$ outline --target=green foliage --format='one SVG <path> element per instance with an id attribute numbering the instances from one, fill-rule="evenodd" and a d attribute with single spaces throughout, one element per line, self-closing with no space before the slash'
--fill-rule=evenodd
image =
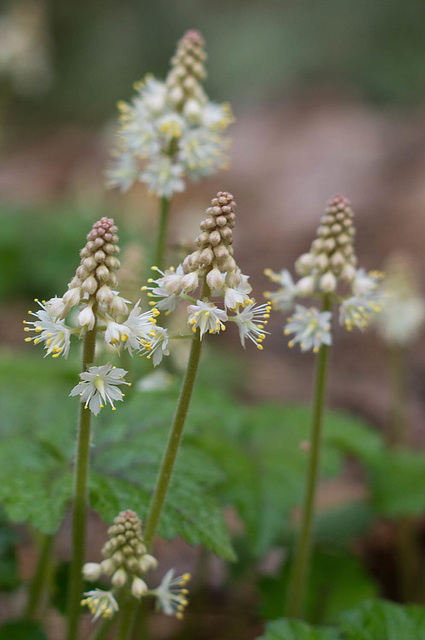
<path id="1" fill-rule="evenodd" d="M 339 618 L 337 628 L 331 629 L 310 626 L 303 622 L 281 619 L 269 623 L 266 628 L 266 633 L 257 640 L 425 640 L 425 608 L 414 606 L 405 607 L 381 600 L 370 600 L 362 603 L 351 610 L 342 614 Z M 342 589 L 346 585 L 341 585 Z"/>
<path id="2" fill-rule="evenodd" d="M 375 597 L 377 593 L 377 587 L 371 577 L 367 575 L 360 561 L 353 555 L 333 544 L 332 547 L 316 548 L 313 554 L 306 601 L 306 616 L 309 621 L 322 624 L 328 624 L 336 622 L 340 613 L 365 599 Z M 286 563 L 277 577 L 260 580 L 260 588 L 262 599 L 261 612 L 264 619 L 275 619 L 282 615 L 290 572 L 290 565 Z"/>
<path id="3" fill-rule="evenodd" d="M 286 620 L 282 619 L 271 622 L 267 625 L 265 634 L 257 640 L 341 640 L 339 635 L 334 629 L 321 628 L 323 629 L 314 628 L 306 623 L 295 620 Z"/>
<path id="4" fill-rule="evenodd" d="M 19 585 L 20 581 L 18 570 L 18 563 L 16 551 L 16 547 L 19 537 L 6 521 L 4 513 L 0 511 L 0 590 L 5 591 L 9 591 L 14 589 Z"/>
<path id="5" fill-rule="evenodd" d="M 40 625 L 38 623 L 29 621 L 18 621 L 5 622 L 5 624 L 0 627 L 0 640 L 48 640 L 47 636 Z"/>

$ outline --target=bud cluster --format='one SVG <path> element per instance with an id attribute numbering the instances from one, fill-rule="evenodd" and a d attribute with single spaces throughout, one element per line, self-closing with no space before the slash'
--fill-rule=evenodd
<path id="1" fill-rule="evenodd" d="M 203 38 L 196 30 L 189 30 L 179 42 L 176 53 L 171 62 L 171 68 L 164 83 L 148 74 L 143 81 L 135 85 L 137 93 L 131 103 L 120 102 L 118 106 L 121 113 L 118 131 L 118 143 L 113 153 L 113 162 L 107 172 L 107 185 L 112 188 L 116 187 L 125 192 L 137 181 L 145 183 L 150 191 L 162 197 L 171 197 L 173 193 L 185 190 L 185 176 L 193 180 L 210 175 L 227 166 L 227 150 L 229 142 L 223 133 L 233 119 L 228 103 L 218 104 L 209 101 L 201 84 L 206 76 L 204 62 L 206 57 Z"/>
<path id="2" fill-rule="evenodd" d="M 235 204 L 232 194 L 221 190 L 212 200 L 205 219 L 200 223 L 201 231 L 195 242 L 198 248 L 186 257 L 183 263 L 176 270 L 172 268 L 164 272 L 152 267 L 163 276 L 155 280 L 148 281 L 155 286 L 142 288 L 149 291 L 147 296 L 158 299 L 149 303 L 155 308 L 169 312 L 173 311 L 179 302 L 183 300 L 194 302 L 187 309 L 189 314 L 188 322 L 194 333 L 199 329 L 201 339 L 205 333 L 217 333 L 225 329 L 225 322 L 231 321 L 237 324 L 242 345 L 245 346 L 246 336 L 261 350 L 266 333 L 265 326 L 269 317 L 270 304 L 255 306 L 255 300 L 249 297 L 252 288 L 248 282 L 249 276 L 242 274 L 233 257 L 233 229 L 235 225 Z M 220 297 L 224 299 L 224 309 L 220 309 L 209 298 Z M 200 299 L 191 298 L 189 294 L 201 286 Z M 229 315 L 230 310 L 234 315 Z"/>
<path id="3" fill-rule="evenodd" d="M 326 209 L 309 252 L 301 255 L 295 263 L 295 269 L 301 277 L 296 283 L 287 269 L 275 274 L 271 269 L 265 269 L 265 274 L 280 287 L 277 291 L 264 293 L 273 307 L 285 312 L 291 310 L 298 297 L 320 296 L 326 301 L 327 309 L 321 312 L 313 307 L 306 308 L 297 303 L 293 317 L 289 318 L 284 333 L 293 335 L 289 345 L 299 344 L 303 351 L 312 350 L 317 352 L 322 344 L 328 345 L 332 344 L 331 325 L 332 314 L 328 309 L 336 304 L 340 304 L 339 315 L 340 322 L 349 332 L 354 326 L 362 330 L 369 324 L 371 317 L 380 311 L 382 295 L 378 290 L 378 285 L 382 278 L 382 274 L 375 272 L 366 273 L 364 269 L 356 269 L 357 260 L 353 245 L 355 233 L 353 222 L 353 214 L 348 199 L 338 195 L 331 199 Z M 338 292 L 340 282 L 348 286 L 348 292 Z"/>
<path id="4" fill-rule="evenodd" d="M 206 103 L 208 99 L 203 89 L 202 84 L 205 80 L 206 76 L 206 72 L 204 64 L 206 59 L 205 46 L 205 41 L 199 32 L 195 30 L 188 30 L 178 43 L 176 52 L 171 61 L 171 68 L 166 79 L 166 84 L 170 100 L 174 104 L 177 109 L 182 110 L 187 102 L 191 100 L 201 105 Z M 190 104 L 188 111 L 190 114 Z"/>
<path id="5" fill-rule="evenodd" d="M 317 231 L 317 238 L 313 241 L 310 251 L 300 256 L 295 264 L 295 271 L 305 279 L 298 282 L 298 289 L 308 294 L 313 292 L 316 288 L 323 293 L 335 292 L 339 280 L 351 283 L 356 275 L 356 265 L 357 261 L 354 250 L 353 243 L 355 232 L 353 224 L 353 213 L 348 200 L 342 196 L 335 196 L 329 203 L 321 220 L 321 224 Z"/>
<path id="6" fill-rule="evenodd" d="M 148 572 L 157 568 L 158 562 L 153 556 L 147 553 L 142 532 L 142 524 L 136 513 L 131 510 L 127 510 L 120 513 L 114 520 L 113 524 L 108 530 L 109 538 L 102 550 L 104 560 L 100 563 L 86 563 L 82 570 L 84 578 L 88 581 L 97 581 L 103 577 L 109 578 L 112 586 L 111 592 L 98 589 L 84 593 L 85 597 L 80 604 L 88 606 L 95 619 L 99 617 L 111 617 L 119 608 L 115 595 L 123 589 L 128 589 L 131 595 L 137 599 L 150 595 L 156 597 L 158 607 L 168 615 L 175 615 L 180 618 L 184 609 L 188 603 L 187 597 L 188 591 L 184 588 L 190 577 L 188 573 L 173 580 L 173 570 L 168 572 L 159 586 L 153 590 L 149 589 L 142 577 Z"/>

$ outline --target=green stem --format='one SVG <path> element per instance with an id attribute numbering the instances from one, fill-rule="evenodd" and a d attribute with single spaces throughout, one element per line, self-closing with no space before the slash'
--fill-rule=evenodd
<path id="1" fill-rule="evenodd" d="M 93 633 L 89 638 L 89 640 L 103 640 L 107 633 L 115 622 L 115 619 L 112 620 L 108 619 L 103 619 Z"/>
<path id="2" fill-rule="evenodd" d="M 132 630 L 134 625 L 136 612 L 136 606 L 137 602 L 134 597 L 127 597 L 121 607 L 121 618 L 116 637 L 116 640 L 130 640 Z"/>
<path id="3" fill-rule="evenodd" d="M 309 455 L 307 477 L 300 529 L 299 531 L 289 585 L 286 615 L 290 617 L 300 617 L 302 613 L 308 578 L 311 550 L 314 519 L 315 501 L 319 474 L 322 437 L 322 432 L 329 350 L 328 345 L 322 345 L 317 356 L 315 387 L 312 414 Z M 330 299 L 325 296 L 323 300 L 323 311 L 330 311 Z"/>
<path id="4" fill-rule="evenodd" d="M 88 500 L 87 484 L 89 471 L 90 442 L 91 432 L 91 411 L 85 408 L 84 403 L 80 403 L 76 451 L 76 458 L 74 476 L 72 540 L 72 556 L 70 574 L 68 602 L 68 621 L 67 640 L 77 640 L 80 614 L 83 583 L 81 571 L 84 560 L 86 525 L 86 515 Z M 82 371 L 86 371 L 94 360 L 96 336 L 96 323 L 92 330 L 86 331 L 83 346 Z"/>
<path id="5" fill-rule="evenodd" d="M 156 249 L 155 256 L 155 264 L 159 269 L 163 269 L 164 263 L 164 259 L 166 244 L 166 239 L 170 206 L 171 202 L 170 198 L 162 197 L 160 201 L 160 217 Z"/>
<path id="6" fill-rule="evenodd" d="M 409 443 L 408 398 L 408 382 L 407 353 L 405 347 L 396 345 L 389 348 L 390 405 L 389 412 L 389 422 L 390 428 L 388 438 L 388 445 L 390 449 L 408 449 Z M 418 597 L 420 562 L 420 549 L 417 537 L 417 519 L 407 516 L 399 518 L 395 524 L 397 555 L 401 597 L 403 602 L 416 602 Z"/>
<path id="7" fill-rule="evenodd" d="M 168 489 L 181 440 L 190 403 L 195 382 L 200 358 L 202 342 L 200 338 L 199 328 L 193 338 L 188 363 L 183 382 L 177 406 L 164 455 L 162 461 L 155 488 L 151 500 L 145 526 L 144 538 L 146 547 L 150 550 L 155 535 Z"/>
<path id="8" fill-rule="evenodd" d="M 40 604 L 45 592 L 45 586 L 49 578 L 51 561 L 51 553 L 54 537 L 53 535 L 42 535 L 39 544 L 39 554 L 35 572 L 29 588 L 29 592 L 28 601 L 24 612 L 23 617 L 27 619 L 40 618 Z"/>

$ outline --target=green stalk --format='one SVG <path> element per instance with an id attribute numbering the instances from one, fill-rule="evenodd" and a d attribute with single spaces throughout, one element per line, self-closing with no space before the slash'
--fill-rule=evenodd
<path id="1" fill-rule="evenodd" d="M 136 606 L 137 602 L 134 597 L 128 596 L 124 602 L 121 607 L 121 618 L 116 637 L 116 640 L 129 640 L 131 637 L 131 633 L 134 625 L 136 612 Z"/>
<path id="2" fill-rule="evenodd" d="M 170 198 L 162 197 L 160 201 L 160 219 L 159 224 L 157 241 L 155 255 L 155 264 L 159 269 L 163 269 L 164 264 L 164 260 L 166 245 L 166 239 L 170 206 L 171 202 Z"/>
<path id="3" fill-rule="evenodd" d="M 286 611 L 287 617 L 301 617 L 303 608 L 308 579 L 311 551 L 314 520 L 315 501 L 319 474 L 322 439 L 323 415 L 324 411 L 327 373 L 329 356 L 329 347 L 322 344 L 317 357 L 315 387 L 312 414 L 309 455 L 307 477 L 301 523 L 290 578 Z M 329 311 L 331 307 L 329 297 L 324 295 L 323 304 L 323 311 Z"/>
<path id="4" fill-rule="evenodd" d="M 404 346 L 395 345 L 389 348 L 390 403 L 389 414 L 389 422 L 390 428 L 388 440 L 388 447 L 394 450 L 409 449 L 408 392 L 408 381 L 407 352 Z M 398 518 L 395 524 L 395 529 L 397 553 L 397 560 L 400 583 L 400 591 L 403 602 L 417 602 L 418 598 L 420 562 L 420 548 L 417 536 L 417 519 L 407 516 Z"/>
<path id="5" fill-rule="evenodd" d="M 193 338 L 187 367 L 166 448 L 162 461 L 155 488 L 151 500 L 145 524 L 144 538 L 147 549 L 150 550 L 155 535 L 165 500 L 179 448 L 192 395 L 198 369 L 201 351 L 202 342 L 200 338 L 199 328 Z"/>
<path id="6" fill-rule="evenodd" d="M 41 535 L 39 543 L 39 554 L 36 569 L 32 580 L 29 589 L 28 601 L 23 616 L 26 619 L 34 619 L 40 617 L 40 604 L 45 593 L 45 586 L 49 579 L 51 561 L 51 553 L 54 537 L 53 535 Z"/>
<path id="7" fill-rule="evenodd" d="M 74 476 L 72 540 L 72 556 L 70 574 L 68 602 L 68 621 L 67 640 L 77 640 L 83 585 L 81 569 L 84 561 L 86 528 L 86 514 L 88 502 L 87 487 L 89 468 L 91 425 L 91 411 L 84 408 L 84 404 L 80 402 L 76 450 L 76 458 Z M 86 331 L 83 344 L 82 372 L 86 371 L 94 361 L 95 347 L 97 329 L 95 324 L 92 330 Z"/>

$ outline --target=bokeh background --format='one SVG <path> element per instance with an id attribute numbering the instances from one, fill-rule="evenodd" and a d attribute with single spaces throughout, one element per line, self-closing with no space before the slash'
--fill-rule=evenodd
<path id="1" fill-rule="evenodd" d="M 233 140 L 230 169 L 195 185 L 173 199 L 169 245 L 189 242 L 196 234 L 200 216 L 218 189 L 231 190 L 237 202 L 236 255 L 244 272 L 250 274 L 257 300 L 268 285 L 263 268 L 291 268 L 297 256 L 308 249 L 327 199 L 339 192 L 350 198 L 356 215 L 358 262 L 367 269 L 382 268 L 389 256 L 399 252 L 407 257 L 424 292 L 425 177 L 425 7 L 417 0 L 400 2 L 344 0 L 301 1 L 201 0 L 143 2 L 139 0 L 2 0 L 0 7 L 0 293 L 1 376 L 9 377 L 11 362 L 28 357 L 30 347 L 24 343 L 21 322 L 34 297 L 46 298 L 63 292 L 78 262 L 78 252 L 92 223 L 103 214 L 116 218 L 123 244 L 134 257 L 135 270 L 148 268 L 150 243 L 156 228 L 157 201 L 141 185 L 124 195 L 106 191 L 103 176 L 113 138 L 117 101 L 131 99 L 133 82 L 150 72 L 164 78 L 178 38 L 189 28 L 200 29 L 207 42 L 207 92 L 213 100 L 231 102 L 236 119 L 230 131 Z M 362 417 L 385 433 L 390 399 L 386 350 L 375 334 L 347 334 L 341 330 L 336 336 L 328 403 Z M 275 314 L 263 354 L 248 349 L 242 354 L 236 337 L 228 336 L 223 368 L 230 368 L 230 359 L 242 359 L 245 375 L 240 396 L 245 403 L 273 400 L 307 403 L 311 395 L 313 358 L 287 349 L 281 330 L 283 318 Z M 409 353 L 411 443 L 420 447 L 425 444 L 425 347 L 423 337 Z M 323 488 L 323 500 L 344 504 L 364 493 L 364 485 L 355 472 L 348 472 Z"/>

